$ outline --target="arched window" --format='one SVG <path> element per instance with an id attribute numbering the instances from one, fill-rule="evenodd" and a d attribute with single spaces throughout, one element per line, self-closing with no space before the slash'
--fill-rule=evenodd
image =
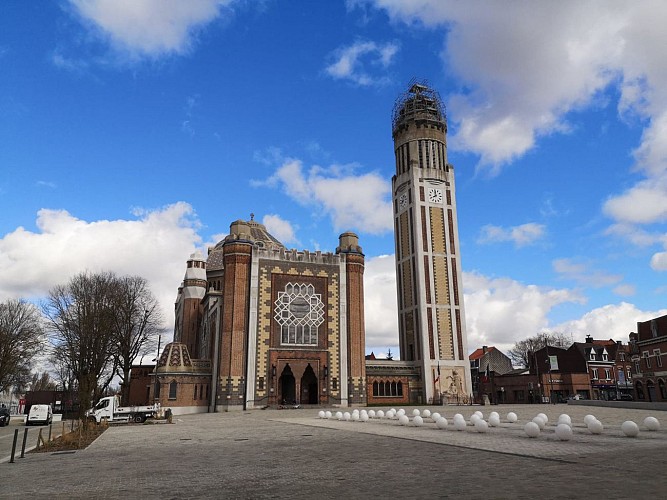
<path id="1" fill-rule="evenodd" d="M 172 400 L 176 399 L 177 395 L 177 383 L 176 381 L 172 381 L 169 386 L 169 399 Z"/>
<path id="2" fill-rule="evenodd" d="M 660 394 L 662 400 L 665 401 L 667 400 L 667 388 L 665 382 L 661 379 L 660 378 L 658 382 Z"/>
<path id="3" fill-rule="evenodd" d="M 642 382 L 637 382 L 635 388 L 636 388 L 637 398 L 640 400 L 644 400 L 645 398 Z"/>
<path id="4" fill-rule="evenodd" d="M 402 388 L 402 383 L 399 381 L 373 381 L 373 396 L 380 397 L 395 397 L 403 395 Z"/>

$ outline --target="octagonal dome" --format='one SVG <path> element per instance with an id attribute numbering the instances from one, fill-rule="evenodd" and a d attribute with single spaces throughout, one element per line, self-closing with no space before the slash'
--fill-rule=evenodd
<path id="1" fill-rule="evenodd" d="M 166 345 L 159 359 L 157 371 L 160 372 L 188 372 L 192 371 L 192 362 L 186 345 L 178 342 L 173 342 Z"/>

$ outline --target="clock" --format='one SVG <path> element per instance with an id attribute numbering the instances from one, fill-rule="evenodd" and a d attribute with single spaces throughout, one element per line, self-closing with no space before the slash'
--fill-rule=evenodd
<path id="1" fill-rule="evenodd" d="M 399 210 L 402 210 L 408 207 L 408 197 L 407 193 L 403 193 L 399 198 L 398 202 L 399 208 Z"/>
<path id="2" fill-rule="evenodd" d="M 434 203 L 442 203 L 443 199 L 442 191 L 438 189 L 433 188 L 429 188 L 428 192 L 428 196 L 429 202 Z"/>

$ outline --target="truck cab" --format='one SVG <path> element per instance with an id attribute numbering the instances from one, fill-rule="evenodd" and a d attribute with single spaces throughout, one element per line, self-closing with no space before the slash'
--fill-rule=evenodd
<path id="1" fill-rule="evenodd" d="M 113 416 L 115 404 L 115 397 L 106 397 L 101 399 L 100 399 L 93 409 L 89 410 L 88 414 L 89 418 L 93 417 L 98 423 L 107 418 L 109 421 L 113 420 Z"/>

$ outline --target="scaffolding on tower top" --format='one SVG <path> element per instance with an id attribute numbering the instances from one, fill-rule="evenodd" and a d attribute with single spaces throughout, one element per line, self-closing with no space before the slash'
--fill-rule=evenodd
<path id="1" fill-rule="evenodd" d="M 437 91 L 431 88 L 426 80 L 420 81 L 414 79 L 409 82 L 408 90 L 399 96 L 394 105 L 392 115 L 392 130 L 396 130 L 397 126 L 408 120 L 426 120 L 440 122 L 446 126 L 446 114 L 445 107 Z"/>

